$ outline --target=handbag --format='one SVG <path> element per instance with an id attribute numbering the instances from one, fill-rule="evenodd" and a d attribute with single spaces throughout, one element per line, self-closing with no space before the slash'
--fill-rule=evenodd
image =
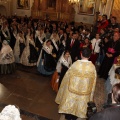
<path id="1" fill-rule="evenodd" d="M 52 77 L 51 84 L 52 89 L 56 92 L 58 92 L 58 83 L 59 85 L 58 73 L 59 72 L 55 71 Z"/>

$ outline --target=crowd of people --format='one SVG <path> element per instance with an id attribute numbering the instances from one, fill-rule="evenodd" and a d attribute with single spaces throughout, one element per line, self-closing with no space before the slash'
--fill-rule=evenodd
<path id="1" fill-rule="evenodd" d="M 84 118 L 86 117 L 87 107 L 87 102 L 94 99 L 93 98 L 96 81 L 96 71 L 95 66 L 101 66 L 97 72 L 100 78 L 107 80 L 109 71 L 113 64 L 116 63 L 116 59 L 120 54 L 120 27 L 115 16 L 110 15 L 110 19 L 107 19 L 107 15 L 103 15 L 101 20 L 97 20 L 95 25 L 90 28 L 85 25 L 81 22 L 80 25 L 76 25 L 74 22 L 52 21 L 47 20 L 35 19 L 26 16 L 22 18 L 15 16 L 9 18 L 3 17 L 5 16 L 0 16 L 0 74 L 7 74 L 15 72 L 15 63 L 24 65 L 25 66 L 37 66 L 38 72 L 42 75 L 52 75 L 51 85 L 53 89 L 58 93 L 55 101 L 60 105 L 59 109 L 59 113 L 65 113 L 66 119 L 75 120 L 78 118 L 76 117 Z M 80 81 L 84 78 L 84 82 Z M 80 84 L 83 82 L 82 86 Z M 84 98 L 84 102 L 82 101 Z M 93 76 L 89 75 L 92 74 Z"/>

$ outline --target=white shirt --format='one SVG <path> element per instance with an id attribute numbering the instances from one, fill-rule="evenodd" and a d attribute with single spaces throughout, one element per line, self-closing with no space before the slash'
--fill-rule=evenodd
<path id="1" fill-rule="evenodd" d="M 96 38 L 94 38 L 94 40 L 93 38 L 91 42 L 92 44 L 92 49 L 94 53 L 99 53 L 100 51 L 99 43 L 101 42 L 101 39 L 96 40 Z"/>

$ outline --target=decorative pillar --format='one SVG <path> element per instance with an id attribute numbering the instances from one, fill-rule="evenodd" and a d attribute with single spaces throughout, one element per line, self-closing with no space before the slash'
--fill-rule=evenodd
<path id="1" fill-rule="evenodd" d="M 120 23 L 120 0 L 114 0 L 112 11 L 112 15 L 117 17 L 117 22 Z"/>
<path id="2" fill-rule="evenodd" d="M 40 0 L 34 0 L 33 4 L 32 9 L 35 10 L 35 11 L 40 9 Z"/>
<path id="3" fill-rule="evenodd" d="M 47 11 L 47 1 L 49 0 L 42 0 L 41 3 L 41 10 L 45 11 L 46 9 Z"/>
<path id="4" fill-rule="evenodd" d="M 67 0 L 63 0 L 63 2 L 61 4 L 61 12 L 66 13 L 70 12 L 69 11 L 69 1 Z"/>
<path id="5" fill-rule="evenodd" d="M 62 4 L 60 3 L 64 0 L 56 0 L 56 10 L 57 12 L 61 12 Z"/>
<path id="6" fill-rule="evenodd" d="M 108 17 L 109 19 L 113 5 L 113 0 L 107 0 L 105 11 L 105 13 Z"/>

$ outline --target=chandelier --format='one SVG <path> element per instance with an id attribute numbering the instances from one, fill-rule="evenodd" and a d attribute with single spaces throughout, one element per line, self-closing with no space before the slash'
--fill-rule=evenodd
<path id="1" fill-rule="evenodd" d="M 80 0 L 69 0 L 69 3 L 72 4 L 79 4 L 80 2 Z"/>

